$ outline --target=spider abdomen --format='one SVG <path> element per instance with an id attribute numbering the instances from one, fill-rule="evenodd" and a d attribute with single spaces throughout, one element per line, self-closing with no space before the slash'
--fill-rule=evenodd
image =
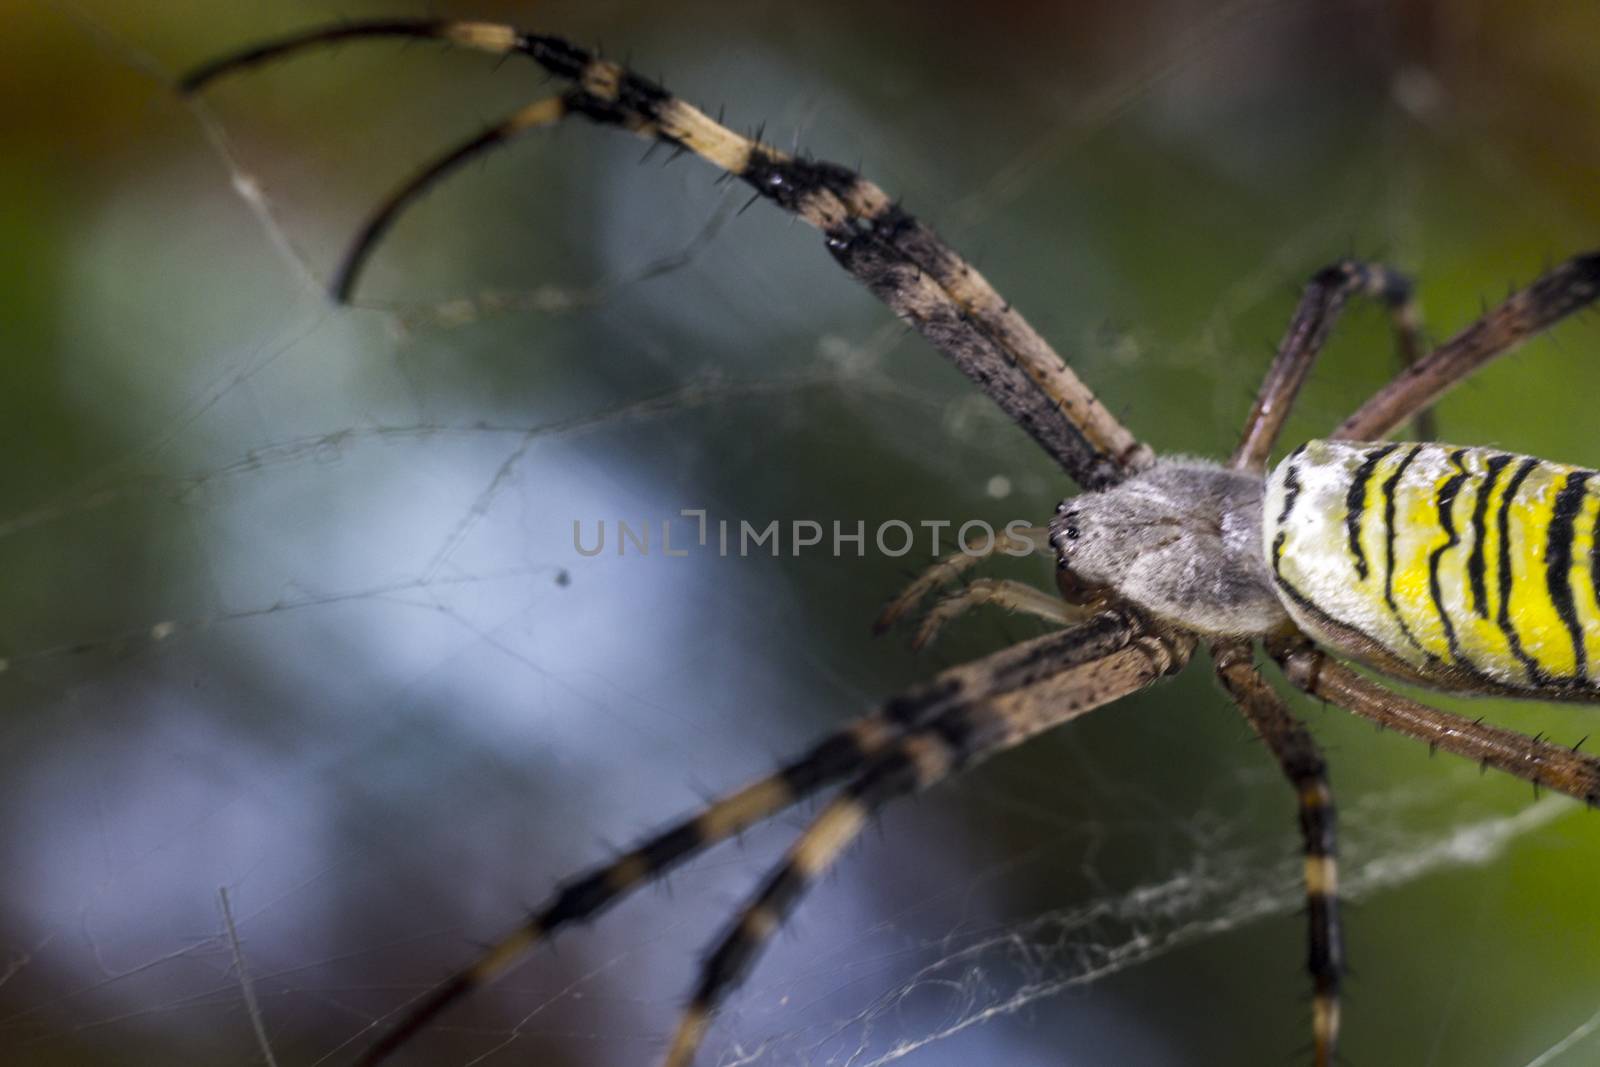
<path id="1" fill-rule="evenodd" d="M 1263 516 L 1263 542 L 1277 591 L 1298 625 L 1315 637 L 1386 671 L 1444 688 L 1588 699 L 1600 688 L 1600 560 L 1595 533 L 1600 516 L 1600 473 L 1489 449 L 1443 445 L 1310 441 L 1281 462 L 1269 478 Z"/>

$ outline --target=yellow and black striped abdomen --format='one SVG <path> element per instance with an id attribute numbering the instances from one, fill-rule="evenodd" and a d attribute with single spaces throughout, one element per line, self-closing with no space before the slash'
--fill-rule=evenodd
<path id="1" fill-rule="evenodd" d="M 1286 458 L 1269 477 L 1263 517 L 1264 546 L 1278 593 L 1300 627 L 1327 644 L 1384 668 L 1445 688 L 1522 691 L 1547 696 L 1600 694 L 1600 555 L 1596 528 L 1600 517 L 1600 473 L 1491 450 L 1443 445 L 1311 441 Z"/>

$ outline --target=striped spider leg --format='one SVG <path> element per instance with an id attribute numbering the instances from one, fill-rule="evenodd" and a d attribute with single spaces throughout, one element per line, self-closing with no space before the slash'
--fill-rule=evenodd
<path id="1" fill-rule="evenodd" d="M 792 155 L 733 131 L 655 83 L 560 38 L 525 32 L 507 25 L 449 20 L 374 20 L 323 27 L 236 52 L 194 69 L 177 86 L 187 96 L 223 76 L 306 49 L 356 39 L 390 38 L 439 40 L 500 55 L 525 56 L 570 88 L 526 106 L 435 159 L 395 191 L 367 221 L 336 274 L 331 291 L 340 303 L 351 299 L 370 253 L 401 211 L 433 183 L 477 155 L 530 130 L 547 127 L 570 116 L 621 129 L 696 156 L 749 185 L 756 194 L 822 231 L 829 254 L 862 284 L 941 351 L 1083 487 L 1099 489 L 1151 464 L 1154 453 L 1123 427 L 1053 349 L 968 262 L 871 182 L 840 165 Z"/>
<path id="2" fill-rule="evenodd" d="M 1600 761 L 1547 741 L 1485 724 L 1406 698 L 1334 661 L 1303 635 L 1287 627 L 1267 640 L 1267 649 L 1291 683 L 1303 691 L 1404 735 L 1592 804 L 1600 804 Z M 1320 1064 L 1325 1033 L 1330 1049 L 1338 1030 L 1338 990 L 1343 961 L 1338 924 L 1335 819 L 1323 761 L 1312 738 L 1250 664 L 1247 644 L 1213 645 L 1218 675 L 1298 791 L 1306 860 L 1309 930 L 1309 966 L 1314 982 L 1314 1023 Z M 1600 254 L 1587 254 L 1568 261 L 1514 295 L 1427 356 L 1414 361 L 1337 429 L 1335 438 L 1382 437 L 1426 408 L 1472 372 L 1600 296 Z M 1415 314 L 1409 311 L 1409 285 L 1383 268 L 1346 261 L 1314 275 L 1264 381 L 1230 466 L 1259 473 L 1348 293 L 1375 295 L 1391 306 L 1401 338 Z M 1459 476 L 1437 483 L 1434 503 L 1447 539 L 1429 550 L 1430 589 L 1437 604 L 1441 594 L 1439 564 L 1444 552 L 1460 540 L 1451 526 L 1455 500 L 1469 476 L 1456 449 Z M 1600 700 L 1594 692 L 1546 688 L 1534 693 L 1468 682 L 1468 691 L 1559 699 Z M 1434 686 L 1440 681 L 1372 648 L 1365 649 L 1389 673 Z M 1359 501 L 1347 493 L 1349 544 L 1356 547 L 1368 498 L 1364 489 Z M 1503 615 L 1513 574 L 1504 525 L 1498 569 Z M 1484 545 L 1482 521 L 1493 485 L 1478 486 L 1476 548 Z M 1393 562 L 1395 473 L 1386 480 L 1391 504 L 1383 519 Z M 1275 520 L 1279 531 L 1273 550 L 1283 548 L 1281 529 L 1290 517 L 1291 497 Z M 1515 495 L 1508 487 L 1501 495 L 1502 516 Z M 1568 475 L 1567 484 L 1583 487 L 1584 471 Z M 1281 468 L 1287 481 L 1296 471 L 1292 458 Z M 1450 614 L 1438 606 L 1443 629 L 1450 631 Z M 1397 446 L 1377 446 L 1368 456 L 1391 452 Z M 1581 665 L 1583 641 L 1575 638 L 1575 657 Z M 1592 587 L 1600 594 L 1599 568 Z M 1600 539 L 1591 550 L 1600 561 Z"/>
<path id="3" fill-rule="evenodd" d="M 1316 272 L 1306 284 L 1299 303 L 1258 392 L 1230 465 L 1237 469 L 1264 473 L 1267 459 L 1300 390 L 1351 295 L 1358 295 L 1381 301 L 1388 309 L 1402 363 L 1407 370 L 1415 366 L 1420 354 L 1420 318 L 1412 293 L 1412 282 L 1402 274 L 1381 265 L 1345 259 Z"/>
<path id="4" fill-rule="evenodd" d="M 842 167 L 789 155 L 728 129 L 654 84 L 560 39 L 479 22 L 402 20 L 347 23 L 250 48 L 199 68 L 180 81 L 181 92 L 195 93 L 220 76 L 310 47 L 363 37 L 432 38 L 494 53 L 525 55 L 571 86 L 557 95 L 535 101 L 436 158 L 398 188 L 365 222 L 334 275 L 331 294 L 341 303 L 351 302 L 365 263 L 400 213 L 433 184 L 468 160 L 513 138 L 573 116 L 626 130 L 700 156 L 824 233 L 829 254 L 892 309 L 945 353 L 1083 487 L 1101 488 L 1151 464 L 1154 455 L 1119 423 L 1051 348 L 969 264 L 871 183 Z M 948 747 L 948 771 L 1012 744 L 1057 721 L 1119 697 L 1186 663 L 1194 642 L 1181 634 L 1151 644 L 1135 614 L 1100 614 L 1057 637 L 1023 644 L 935 680 L 933 692 L 960 703 L 974 726 L 987 721 L 992 732 L 958 740 L 962 719 L 947 717 L 930 737 L 912 716 L 922 704 L 914 693 L 893 701 L 882 716 L 866 718 L 771 777 L 746 787 L 636 848 L 605 868 L 570 882 L 514 932 L 425 998 L 362 1058 L 376 1063 L 472 989 L 496 977 L 538 942 L 569 921 L 594 915 L 637 884 L 663 873 L 692 854 L 840 779 L 857 776 L 858 799 L 875 808 L 909 785 L 928 784 L 942 775 L 919 772 L 908 782 L 899 771 L 866 764 L 877 746 L 894 737 L 928 751 Z M 714 981 L 709 970 L 698 1005 L 675 1045 L 674 1059 L 690 1057 L 710 1005 L 755 953 L 761 938 L 730 938 Z M 1063 623 L 1086 615 L 1058 610 L 1038 591 L 981 586 L 973 593 L 1003 602 L 1022 595 L 1024 607 Z M 1043 674 L 1051 699 L 1011 678 L 1012 660 Z M 1034 693 L 990 708 L 972 702 L 1013 689 Z M 978 693 L 967 693 L 966 671 L 983 681 Z M 1044 531 L 1034 530 L 1027 546 L 1042 547 Z M 1031 706 L 1034 727 L 1019 726 Z M 730 954 L 743 962 L 729 970 Z"/>
<path id="5" fill-rule="evenodd" d="M 357 1062 L 364 1065 L 380 1063 L 456 1002 L 505 973 L 529 951 L 569 924 L 594 917 L 634 889 L 657 879 L 695 855 L 843 780 L 845 787 L 804 832 L 708 958 L 664 1063 L 680 1067 L 690 1062 L 716 1006 L 740 978 L 807 887 L 841 854 L 871 815 L 895 797 L 921 789 L 1046 730 L 1149 685 L 1186 665 L 1195 643 L 1188 635 L 1154 626 L 1133 611 L 1100 612 L 1076 626 L 1013 645 L 980 660 L 947 670 L 850 724 L 776 772 L 720 798 L 606 864 L 567 881 L 516 928 L 410 1008 Z"/>
<path id="6" fill-rule="evenodd" d="M 1211 648 L 1219 681 L 1275 757 L 1297 795 L 1306 862 L 1305 883 L 1308 900 L 1308 968 L 1313 980 L 1313 1028 L 1317 1063 L 1326 1064 L 1336 1046 L 1339 1023 L 1338 993 L 1344 965 L 1338 913 L 1336 861 L 1336 816 L 1324 761 L 1313 738 L 1252 664 L 1249 642 L 1214 642 Z M 1409 279 L 1380 265 L 1346 260 L 1321 270 L 1311 277 L 1262 385 L 1231 465 L 1240 470 L 1264 473 L 1265 462 L 1302 384 L 1350 296 L 1358 295 L 1381 301 L 1389 310 L 1398 352 L 1405 367 L 1414 367 L 1420 352 L 1420 324 Z M 1048 618 L 1047 612 L 1029 609 L 1029 600 L 1018 591 L 995 589 L 976 581 L 970 588 L 978 591 L 952 594 L 934 603 L 916 637 L 919 645 L 958 612 L 990 600 Z M 931 568 L 886 608 L 879 626 L 891 622 L 930 590 L 978 561 L 958 555 Z M 1069 600 L 1093 599 L 1093 591 L 1075 588 L 1069 571 L 1061 572 L 1062 594 Z"/>
<path id="7" fill-rule="evenodd" d="M 1333 806 L 1324 762 L 1310 735 L 1251 662 L 1259 640 L 1296 687 L 1434 745 L 1593 803 L 1600 761 L 1519 734 L 1473 723 L 1400 696 L 1331 659 L 1311 638 L 1397 676 L 1440 688 L 1593 701 L 1598 688 L 1583 672 L 1588 630 L 1600 645 L 1600 604 L 1575 603 L 1572 580 L 1578 519 L 1600 509 L 1600 476 L 1524 459 L 1499 487 L 1498 552 L 1452 584 L 1476 592 L 1492 566 L 1500 609 L 1494 623 L 1529 668 L 1525 684 L 1516 684 L 1517 658 L 1503 654 L 1492 671 L 1468 670 L 1465 646 L 1407 651 L 1388 630 L 1408 631 L 1395 596 L 1397 500 L 1431 500 L 1433 511 L 1406 509 L 1410 534 L 1443 534 L 1444 545 L 1398 563 L 1426 576 L 1448 639 L 1437 563 L 1469 523 L 1455 519 L 1470 497 L 1486 512 L 1497 458 L 1484 451 L 1341 443 L 1386 436 L 1468 373 L 1596 299 L 1600 255 L 1580 256 L 1548 274 L 1424 357 L 1406 282 L 1381 268 L 1347 261 L 1317 274 L 1310 282 L 1228 467 L 1155 459 L 978 272 L 874 185 L 844 167 L 791 155 L 734 132 L 655 84 L 563 40 L 478 21 L 397 20 L 344 23 L 248 49 L 199 68 L 180 83 L 190 93 L 224 74 L 317 45 L 364 37 L 428 38 L 532 60 L 569 87 L 527 106 L 434 160 L 371 215 L 334 277 L 334 297 L 348 303 L 375 244 L 407 205 L 463 161 L 521 134 L 575 116 L 696 154 L 821 231 L 835 260 L 953 361 L 1086 491 L 1062 505 L 1049 527 L 1063 605 L 1017 583 L 979 582 L 935 605 L 924 635 L 969 605 L 985 601 L 1034 613 L 1067 627 L 941 674 L 823 742 L 791 765 L 714 803 L 606 865 L 571 881 L 479 959 L 425 997 L 362 1057 L 373 1064 L 563 925 L 595 915 L 630 890 L 703 850 L 825 788 L 839 788 L 710 955 L 666 1060 L 679 1067 L 690 1062 L 714 1011 L 806 889 L 883 805 L 1182 668 L 1202 638 L 1211 648 L 1218 679 L 1275 756 L 1298 794 L 1310 921 L 1314 1062 L 1327 1067 L 1338 1042 L 1341 962 Z M 1302 447 L 1265 479 L 1265 465 L 1293 401 L 1344 303 L 1357 294 L 1388 304 L 1407 368 L 1325 441 Z M 1352 566 L 1338 537 L 1289 537 L 1303 517 L 1347 525 L 1365 610 L 1393 615 L 1389 629 L 1361 640 L 1325 617 L 1328 594 L 1306 595 L 1276 564 Z M 1508 607 L 1513 594 L 1568 625 L 1572 671 L 1561 678 L 1554 643 L 1518 650 Z M 889 623 L 973 564 L 952 557 L 931 570 L 886 608 Z M 1456 465 L 1430 486 L 1402 482 L 1417 457 Z M 1533 575 L 1526 558 L 1537 534 L 1567 563 Z M 1362 553 L 1374 537 L 1387 546 L 1379 597 Z M 1546 510 L 1509 516 L 1518 490 L 1542 490 Z M 1345 493 L 1311 508 L 1313 476 Z M 1479 553 L 1489 528 L 1469 515 Z M 1013 540 L 1037 546 L 1036 530 Z"/>
<path id="8" fill-rule="evenodd" d="M 1044 664 L 1038 678 L 1025 687 L 954 706 L 873 759 L 807 827 L 718 942 L 702 968 L 701 975 L 663 1063 L 665 1067 L 686 1067 L 700 1043 L 713 1011 L 748 968 L 755 955 L 785 919 L 806 889 L 835 862 L 868 822 L 889 801 L 926 788 L 1096 708 L 1125 697 L 1186 666 L 1196 642 L 1191 634 L 1144 622 L 1132 613 L 1114 611 L 1094 616 L 1088 623 L 1013 646 L 1012 651 L 1052 642 L 1107 623 L 1119 630 L 1117 650 L 1063 669 L 1061 662 Z"/>
<path id="9" fill-rule="evenodd" d="M 1264 472 L 1266 459 L 1293 405 L 1293 401 L 1351 295 L 1380 301 L 1388 310 L 1397 353 L 1403 368 L 1411 368 L 1422 355 L 1421 319 L 1408 277 L 1382 265 L 1345 259 L 1316 272 L 1306 283 L 1303 295 L 1261 387 L 1232 463 L 1237 469 Z M 925 614 L 912 643 L 919 648 L 927 644 L 944 624 L 964 611 L 988 602 L 1048 619 L 1053 616 L 1035 609 L 1030 598 L 1012 583 L 985 583 L 978 581 L 976 592 L 961 591 L 944 596 Z M 1002 540 L 980 555 L 965 547 L 926 570 L 884 609 L 874 628 L 881 632 L 909 613 L 939 585 L 950 584 L 994 551 L 1009 551 L 1013 543 Z M 1427 438 L 1432 425 L 1431 410 L 1424 408 L 1415 418 L 1420 437 Z M 1070 600 L 1092 599 L 1092 591 L 1076 590 L 1062 583 L 1061 593 Z"/>

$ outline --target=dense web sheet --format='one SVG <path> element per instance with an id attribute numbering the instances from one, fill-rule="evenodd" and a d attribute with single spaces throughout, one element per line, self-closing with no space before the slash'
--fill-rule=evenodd
<path id="1" fill-rule="evenodd" d="M 527 71 L 427 48 L 350 47 L 236 80 L 194 109 L 171 100 L 160 78 L 223 49 L 333 16 L 319 3 L 202 27 L 174 13 L 141 26 L 113 5 L 32 9 L 19 36 L 41 59 L 17 73 L 86 103 L 21 129 L 17 152 L 46 176 L 60 152 L 95 165 L 57 189 L 36 235 L 58 289 L 19 297 L 25 365 L 9 417 L 27 447 L 0 500 L 0 555 L 11 589 L 0 642 L 1 1049 L 7 1062 L 340 1063 L 553 884 L 935 669 L 1038 631 L 1029 621 L 988 615 L 963 622 L 931 657 L 866 633 L 877 606 L 926 556 L 797 554 L 581 555 L 572 524 L 659 523 L 690 507 L 736 522 L 1040 519 L 1067 487 L 1015 429 L 830 264 L 816 239 L 687 162 L 639 161 L 641 145 L 586 128 L 534 137 L 433 192 L 380 251 L 356 311 L 330 309 L 319 288 L 355 220 L 423 157 L 541 89 Z M 1420 274 L 1429 317 L 1452 329 L 1500 284 L 1596 241 L 1596 209 L 1567 176 L 1597 163 L 1593 144 L 1530 145 L 1481 105 L 1519 106 L 1553 79 L 1595 109 L 1564 52 L 1489 88 L 1460 65 L 1511 31 L 1492 7 L 1424 28 L 1358 5 L 1329 22 L 1302 5 L 1232 3 L 1202 15 L 1173 4 L 1073 26 L 1019 10 L 964 33 L 822 5 L 798 23 L 777 6 L 538 6 L 540 27 L 630 50 L 677 91 L 869 171 L 979 263 L 1131 425 L 1163 450 L 1225 454 L 1301 278 L 1346 251 L 1387 256 Z M 895 810 L 810 900 L 718 1020 L 701 1063 L 1282 1063 L 1304 1041 L 1301 900 L 1291 798 L 1200 662 L 1188 675 Z M 1353 961 L 1348 1048 L 1354 1062 L 1572 1064 L 1595 1053 L 1592 879 L 1600 838 L 1583 812 L 1298 702 L 1329 749 L 1342 813 Z M 806 810 L 750 834 L 544 952 L 419 1041 L 415 1062 L 637 1064 L 658 1052 L 704 945 L 804 820 Z M 1465 389 L 1440 412 L 1448 436 L 1600 466 L 1566 381 L 1593 382 L 1591 319 Z M 1354 314 L 1289 436 L 1326 429 L 1390 371 L 1380 316 Z M 1577 742 L 1592 712 L 1482 703 L 1497 721 Z M 999 572 L 1047 584 L 1048 567 L 1023 561 Z"/>

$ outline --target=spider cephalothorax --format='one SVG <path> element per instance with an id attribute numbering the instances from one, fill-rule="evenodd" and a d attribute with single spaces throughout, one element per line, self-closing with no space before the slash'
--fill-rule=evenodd
<path id="1" fill-rule="evenodd" d="M 1407 736 L 1593 804 L 1600 803 L 1600 759 L 1415 702 L 1332 659 L 1312 639 L 1424 685 L 1560 699 L 1600 699 L 1600 474 L 1488 451 L 1381 442 L 1467 375 L 1600 297 L 1600 252 L 1577 256 L 1553 269 L 1425 356 L 1407 280 L 1378 265 L 1345 259 L 1312 275 L 1228 463 L 1156 459 L 977 270 L 871 182 L 840 166 L 817 163 L 740 135 L 652 82 L 559 38 L 487 23 L 403 19 L 339 24 L 245 50 L 199 68 L 180 84 L 189 93 L 230 72 L 327 42 L 376 37 L 436 39 L 533 61 L 565 85 L 441 156 L 397 190 L 368 221 L 335 277 L 334 296 L 348 302 L 368 254 L 400 210 L 433 181 L 483 150 L 573 115 L 697 155 L 822 232 L 834 260 L 942 351 L 1088 493 L 1065 502 L 1049 528 L 1067 600 L 1022 583 L 980 578 L 935 603 L 921 632 L 984 602 L 1039 616 L 1060 628 L 944 672 L 841 729 L 777 772 L 720 798 L 609 862 L 567 881 L 515 929 L 421 1000 L 361 1060 L 375 1063 L 560 928 L 589 917 L 694 855 L 830 786 L 837 790 L 709 955 L 666 1058 L 675 1067 L 692 1059 L 714 1011 L 803 893 L 884 805 L 1183 669 L 1202 640 L 1210 645 L 1218 679 L 1293 786 L 1305 861 L 1314 1063 L 1328 1067 L 1338 1042 L 1342 954 L 1332 790 L 1315 740 L 1253 663 L 1256 638 L 1296 688 Z M 1359 296 L 1387 306 L 1407 368 L 1333 430 L 1331 442 L 1311 442 L 1265 473 L 1288 413 L 1344 304 Z M 1009 532 L 939 563 L 888 606 L 880 622 L 890 624 L 991 552 L 1040 545 L 1046 531 Z"/>
<path id="2" fill-rule="evenodd" d="M 1218 636 L 1261 636 L 1288 621 L 1261 552 L 1263 482 L 1259 475 L 1229 469 L 1212 462 L 1186 458 L 1162 458 L 1155 465 L 1112 488 L 1063 500 L 1048 528 L 1059 568 L 1083 585 L 1107 589 L 1157 617 L 1199 633 Z"/>

